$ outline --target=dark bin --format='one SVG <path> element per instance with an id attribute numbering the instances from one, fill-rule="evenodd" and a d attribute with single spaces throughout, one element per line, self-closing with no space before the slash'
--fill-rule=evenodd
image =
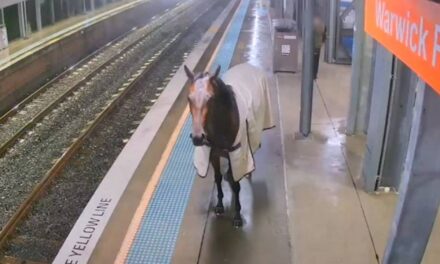
<path id="1" fill-rule="evenodd" d="M 298 71 L 298 47 L 297 28 L 296 24 L 293 20 L 287 19 L 273 19 L 274 35 L 274 39 L 273 68 L 274 72 L 290 72 L 294 73 Z"/>

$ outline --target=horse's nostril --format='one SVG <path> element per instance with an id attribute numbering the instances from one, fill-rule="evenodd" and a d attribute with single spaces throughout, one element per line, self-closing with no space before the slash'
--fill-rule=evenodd
<path id="1" fill-rule="evenodd" d="M 196 146 L 202 146 L 204 141 L 203 138 L 204 137 L 192 137 L 193 144 Z"/>

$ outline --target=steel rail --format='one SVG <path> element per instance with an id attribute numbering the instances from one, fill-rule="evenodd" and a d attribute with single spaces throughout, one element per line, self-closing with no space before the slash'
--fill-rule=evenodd
<path id="1" fill-rule="evenodd" d="M 88 122 L 86 127 L 81 131 L 79 137 L 72 140 L 72 144 L 68 147 L 54 163 L 45 175 L 35 187 L 31 193 L 15 212 L 14 214 L 2 228 L 0 231 L 0 250 L 4 246 L 8 239 L 14 232 L 19 223 L 26 217 L 34 204 L 35 204 L 52 182 L 66 166 L 68 162 L 79 149 L 90 135 L 94 132 L 96 127 L 100 124 L 103 119 L 107 117 L 118 104 L 122 101 L 129 91 L 136 87 L 144 85 L 144 80 L 148 74 L 164 55 L 168 54 L 185 34 L 178 33 L 165 44 L 164 47 L 155 54 L 128 79 L 129 82 L 124 83 L 117 91 L 102 111 L 98 113 L 92 121 Z M 184 28 L 182 32 L 188 32 L 188 29 L 210 8 L 208 8 L 196 16 L 188 26 Z"/>
<path id="2" fill-rule="evenodd" d="M 55 178 L 66 165 L 69 160 L 83 144 L 87 138 L 99 124 L 117 105 L 127 93 L 130 90 L 138 84 L 141 79 L 145 76 L 158 61 L 158 58 L 164 55 L 181 34 L 179 32 L 170 42 L 166 44 L 164 48 L 153 56 L 153 61 L 147 66 L 145 65 L 140 68 L 140 71 L 136 72 L 132 77 L 133 81 L 127 85 L 124 84 L 116 93 L 114 99 L 105 106 L 102 111 L 97 114 L 95 119 L 87 123 L 87 127 L 82 130 L 78 138 L 73 139 L 72 143 L 60 156 L 38 184 L 34 188 L 32 192 L 20 206 L 14 214 L 3 227 L 0 232 L 0 248 L 2 248 L 7 239 L 15 230 L 19 222 L 25 217 L 26 217 L 33 204 L 37 201 L 46 188 L 50 185 L 51 181 Z"/>
<path id="3" fill-rule="evenodd" d="M 24 125 L 10 138 L 1 145 L 0 146 L 0 157 L 2 157 L 19 139 L 22 136 L 30 129 L 36 125 L 40 121 L 49 113 L 68 97 L 100 73 L 115 61 L 120 58 L 126 53 L 149 36 L 160 28 L 162 24 L 157 22 L 153 25 L 150 25 L 151 28 L 141 37 L 126 47 L 120 52 L 116 54 L 96 69 L 74 85 L 56 99 L 52 101 L 49 105 L 36 114 L 33 118 Z M 177 19 L 186 10 L 191 6 L 187 5 L 180 5 L 172 10 L 162 15 L 161 17 L 172 12 L 177 12 L 176 15 L 172 20 Z M 44 86 L 44 90 L 49 88 Z M 51 84 L 55 83 L 51 80 Z M 161 19 L 157 19 L 158 22 Z M 0 119 L 0 124 L 2 121 Z"/>

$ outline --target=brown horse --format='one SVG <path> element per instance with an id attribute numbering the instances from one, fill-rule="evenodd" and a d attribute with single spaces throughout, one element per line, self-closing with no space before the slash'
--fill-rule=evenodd
<path id="1" fill-rule="evenodd" d="M 229 85 L 228 87 L 219 77 L 220 69 L 219 66 L 213 76 L 206 72 L 194 75 L 185 65 L 185 71 L 191 83 L 189 87 L 188 99 L 193 121 L 193 127 L 191 136 L 193 143 L 196 147 L 206 145 L 210 146 L 211 151 L 209 160 L 214 169 L 215 179 L 217 187 L 218 201 L 214 211 L 218 215 L 224 214 L 223 197 L 223 193 L 221 184 L 222 180 L 221 165 L 221 158 L 228 160 L 228 168 L 226 177 L 234 193 L 235 205 L 235 214 L 233 224 L 237 227 L 241 226 L 243 222 L 240 214 L 241 206 L 239 198 L 240 187 L 240 183 L 233 180 L 228 153 L 235 147 L 233 146 L 239 127 L 239 115 L 234 93 Z"/>
<path id="2" fill-rule="evenodd" d="M 240 213 L 241 207 L 239 198 L 240 188 L 240 180 L 246 176 L 250 176 L 255 169 L 253 155 L 260 146 L 262 133 L 263 130 L 273 127 L 271 115 L 267 76 L 264 72 L 246 63 L 235 66 L 227 71 L 223 76 L 223 80 L 219 78 L 220 66 L 212 76 L 209 72 L 195 74 L 185 66 L 185 71 L 190 81 L 188 100 L 193 121 L 191 138 L 195 147 L 194 163 L 199 176 L 206 176 L 211 164 L 214 171 L 218 194 L 218 202 L 215 208 L 216 215 L 224 214 L 223 193 L 221 185 L 223 174 L 233 190 L 235 206 L 234 226 L 240 227 L 243 223 Z"/>

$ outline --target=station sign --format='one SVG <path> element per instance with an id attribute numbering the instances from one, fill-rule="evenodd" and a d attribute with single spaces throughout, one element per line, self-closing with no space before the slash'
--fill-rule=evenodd
<path id="1" fill-rule="evenodd" d="M 428 84 L 440 94 L 440 0 L 365 0 L 365 28 L 366 32 L 390 51 L 406 64 Z"/>

